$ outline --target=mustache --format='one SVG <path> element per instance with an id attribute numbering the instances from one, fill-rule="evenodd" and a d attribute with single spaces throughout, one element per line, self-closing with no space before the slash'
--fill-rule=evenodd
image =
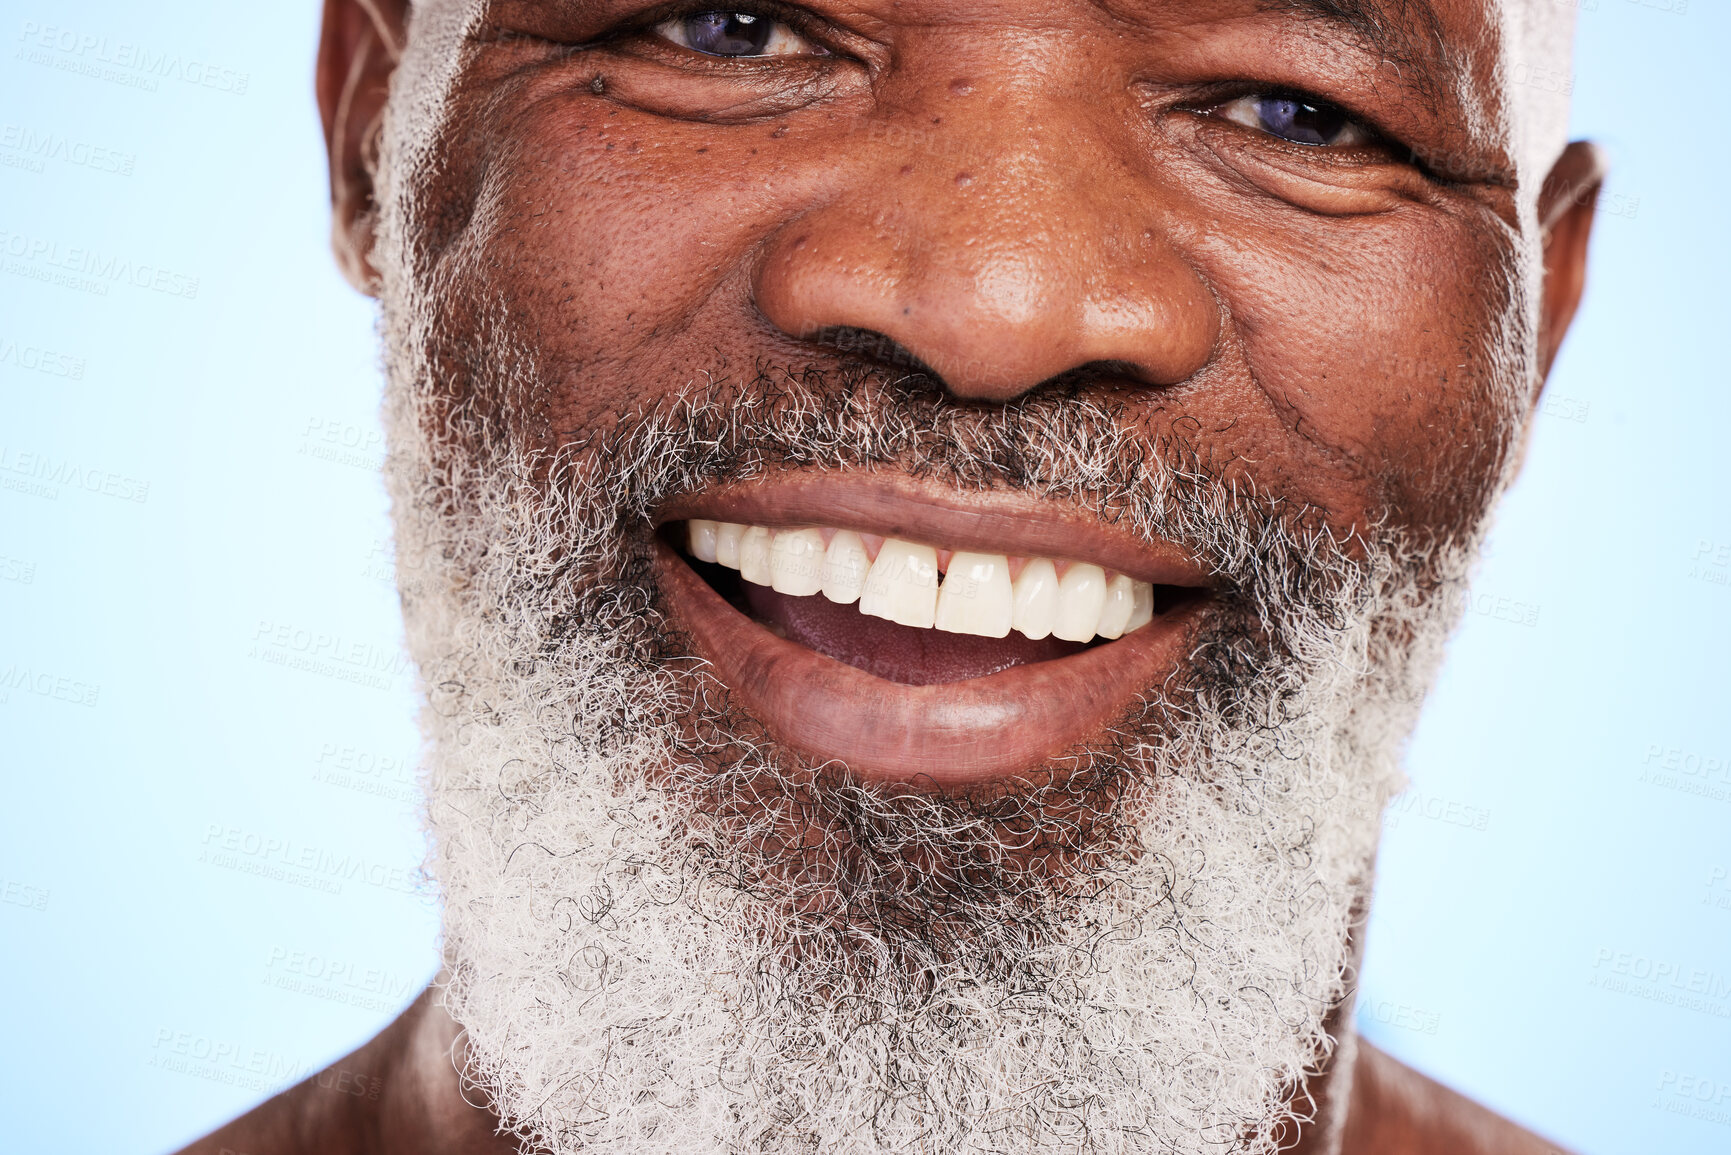
<path id="1" fill-rule="evenodd" d="M 1007 403 L 958 400 L 929 372 L 843 356 L 832 362 L 790 366 L 759 363 L 743 375 L 718 366 L 694 381 L 609 415 L 594 427 L 546 435 L 526 451 L 523 435 L 475 405 L 464 409 L 469 421 L 447 424 L 464 455 L 489 457 L 536 493 L 516 496 L 559 506 L 568 534 L 581 541 L 646 535 L 658 509 L 675 498 L 788 470 L 892 470 L 969 490 L 1010 489 L 1066 503 L 1093 518 L 1181 546 L 1205 566 L 1220 585 L 1265 606 L 1316 598 L 1320 587 L 1362 578 L 1381 542 L 1331 527 L 1324 510 L 1264 490 L 1250 474 L 1213 463 L 1197 422 L 1092 374 L 1073 374 Z M 506 387 L 481 391 L 497 398 L 547 392 L 531 358 L 518 348 L 515 356 L 487 354 L 479 371 L 497 376 L 501 365 L 512 366 Z"/>

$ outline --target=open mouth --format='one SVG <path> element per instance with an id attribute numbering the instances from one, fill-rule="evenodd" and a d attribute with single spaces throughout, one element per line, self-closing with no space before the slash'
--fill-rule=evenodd
<path id="1" fill-rule="evenodd" d="M 1085 561 L 952 549 L 833 526 L 778 528 L 691 518 L 666 527 L 667 539 L 726 602 L 776 635 L 893 683 L 918 686 L 960 682 L 1028 664 L 1061 659 L 1139 630 L 1198 593 L 1196 589 L 1145 582 Z"/>
<path id="2" fill-rule="evenodd" d="M 1208 576 L 1171 543 L 1147 543 L 1056 503 L 1013 493 L 959 494 L 895 475 L 801 475 L 706 496 L 663 511 L 656 544 L 656 570 L 670 616 L 691 636 L 696 656 L 777 739 L 819 763 L 840 763 L 862 778 L 960 784 L 1029 773 L 1110 737 L 1111 729 L 1162 688 L 1184 658 L 1190 626 L 1208 601 Z"/>

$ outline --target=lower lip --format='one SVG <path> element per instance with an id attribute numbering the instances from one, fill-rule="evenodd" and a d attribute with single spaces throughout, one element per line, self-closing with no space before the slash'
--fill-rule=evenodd
<path id="1" fill-rule="evenodd" d="M 1065 754 L 1102 739 L 1106 728 L 1126 715 L 1178 665 L 1199 601 L 1176 608 L 1134 633 L 1065 658 L 1018 666 L 987 676 L 947 684 L 914 686 L 888 681 L 778 637 L 731 606 L 667 544 L 656 541 L 656 570 L 670 613 L 695 641 L 698 653 L 743 706 L 781 742 L 817 763 L 840 762 L 861 779 L 886 782 L 926 782 L 944 789 L 1032 773 Z"/>

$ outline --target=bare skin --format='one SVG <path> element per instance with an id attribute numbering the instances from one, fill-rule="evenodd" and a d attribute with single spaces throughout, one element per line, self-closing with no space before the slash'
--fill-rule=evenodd
<path id="1" fill-rule="evenodd" d="M 1123 6 L 1025 0 L 813 2 L 783 56 L 743 61 L 705 57 L 645 29 L 613 35 L 643 4 L 503 0 L 470 45 L 442 143 L 448 163 L 436 190 L 447 232 L 428 241 L 440 269 L 483 299 L 506 300 L 557 380 L 499 414 L 522 440 L 557 446 L 719 364 L 822 364 L 822 335 L 838 329 L 879 335 L 890 357 L 913 357 L 966 402 L 1003 405 L 1086 368 L 1085 390 L 1127 405 L 1153 446 L 1178 439 L 1244 480 L 1307 506 L 1344 532 L 1384 520 L 1441 535 L 1482 515 L 1515 442 L 1489 392 L 1518 254 L 1517 170 L 1498 130 L 1514 113 L 1492 76 L 1499 33 L 1484 0 L 1441 0 L 1405 24 L 1422 6 L 1369 2 L 1381 34 L 1326 19 L 1325 5 L 1261 5 L 1245 0 L 1147 0 Z M 311 1079 L 187 1149 L 195 1153 L 475 1153 L 512 1150 L 489 1110 L 466 1101 L 450 1057 L 461 1033 L 428 992 L 379 1037 L 333 1068 L 379 1079 L 377 1099 L 350 1093 L 338 1077 Z M 327 0 L 317 83 L 331 154 L 335 249 L 349 279 L 372 292 L 374 131 L 407 30 L 404 0 Z M 1355 1155 L 1555 1152 L 1559 1150 L 1362 1043 L 1357 1050 L 1341 1150 Z M 1542 380 L 1580 302 L 1601 157 L 1578 143 L 1556 160 L 1538 204 L 1546 270 L 1536 338 Z M 1297 90 L 1340 108 L 1363 132 L 1323 146 L 1284 140 L 1242 119 L 1247 97 Z M 804 678 L 791 698 L 761 695 L 764 725 L 806 755 L 847 757 L 849 732 L 798 725 L 837 707 Z M 662 517 L 717 516 L 792 500 L 786 478 L 743 494 L 704 495 Z M 1174 657 L 1152 643 L 1093 661 L 1143 662 L 1126 686 L 1153 684 Z M 701 644 L 719 628 L 674 580 L 667 609 Z M 888 521 L 945 496 L 922 491 L 870 514 Z M 1003 514 L 1060 534 L 1063 511 L 1017 509 Z M 963 734 L 945 762 L 982 775 Z M 884 710 L 915 712 L 914 697 L 886 695 Z M 1102 538 L 1089 548 L 1118 557 L 1130 546 Z M 1316 1152 L 1322 1130 L 1310 1129 L 1292 1150 Z"/>

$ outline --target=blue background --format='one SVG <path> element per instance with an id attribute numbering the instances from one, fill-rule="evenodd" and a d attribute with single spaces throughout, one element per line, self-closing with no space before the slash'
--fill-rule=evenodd
<path id="1" fill-rule="evenodd" d="M 184 1142 L 370 1038 L 432 975 L 437 916 L 413 876 L 421 851 L 414 811 L 411 677 L 401 654 L 381 486 L 373 307 L 342 284 L 327 256 L 324 159 L 309 83 L 319 4 L 4 2 L 0 22 L 0 999 L 0 1108 L 11 1151 L 156 1153 Z M 1727 154 L 1717 134 L 1728 12 L 1698 0 L 1581 0 L 1575 131 L 1606 143 L 1617 163 L 1600 215 L 1588 298 L 1538 416 L 1526 471 L 1503 509 L 1471 608 L 1410 754 L 1413 789 L 1391 810 L 1366 966 L 1360 1022 L 1365 1035 L 1423 1069 L 1579 1150 L 1596 1155 L 1731 1151 L 1731 533 L 1725 441 L 1731 398 L 1723 356 Z"/>

